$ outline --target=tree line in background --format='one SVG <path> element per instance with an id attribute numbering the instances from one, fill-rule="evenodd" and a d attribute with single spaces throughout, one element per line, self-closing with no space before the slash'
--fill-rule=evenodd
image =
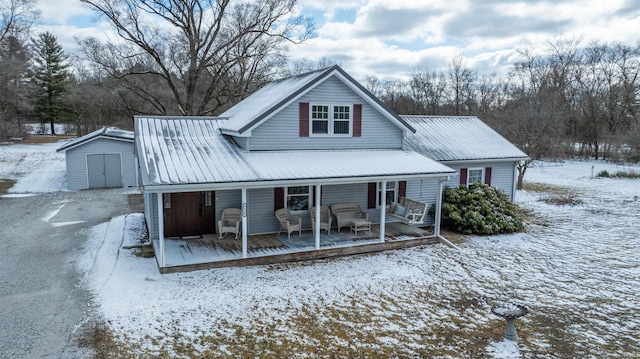
<path id="1" fill-rule="evenodd" d="M 0 139 L 22 136 L 26 121 L 51 125 L 55 122 L 71 123 L 79 135 L 107 125 L 132 129 L 132 116 L 140 114 L 171 115 L 217 115 L 273 79 L 332 65 L 331 59 L 290 63 L 287 58 L 287 45 L 301 43 L 313 35 L 313 22 L 296 12 L 297 0 L 257 0 L 250 2 L 234 0 L 81 0 L 86 6 L 111 23 L 120 38 L 104 41 L 91 37 L 78 40 L 82 55 L 73 58 L 66 55 L 54 36 L 48 33 L 32 34 L 31 29 L 38 17 L 33 0 L 0 0 Z M 363 85 L 400 114 L 429 115 L 476 115 L 534 158 L 579 156 L 640 162 L 640 124 L 638 120 L 640 80 L 640 48 L 618 43 L 584 42 L 574 39 L 551 40 L 538 50 L 533 45 L 519 50 L 519 59 L 507 77 L 481 73 L 467 66 L 460 55 L 452 59 L 447 70 L 434 70 L 425 65 L 416 68 L 408 80 L 384 81 L 372 75 L 362 79 Z M 523 163 L 520 169 L 523 176 L 528 164 Z"/>

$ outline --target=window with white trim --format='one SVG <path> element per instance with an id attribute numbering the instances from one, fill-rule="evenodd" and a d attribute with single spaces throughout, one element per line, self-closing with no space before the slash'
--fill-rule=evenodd
<path id="1" fill-rule="evenodd" d="M 330 104 L 310 104 L 310 136 L 348 136 L 352 134 L 353 109 L 351 104 Z"/>
<path id="2" fill-rule="evenodd" d="M 288 210 L 292 212 L 303 211 L 309 210 L 309 205 L 311 202 L 311 191 L 309 186 L 293 186 L 289 187 L 285 187 L 285 194 L 286 206 Z"/>
<path id="3" fill-rule="evenodd" d="M 398 182 L 388 181 L 390 182 L 386 182 L 386 188 L 383 190 L 380 182 L 377 183 L 378 191 L 378 195 L 377 208 L 380 208 L 382 206 L 388 206 L 393 202 L 397 202 L 398 198 Z M 384 204 L 383 203 L 383 197 L 384 199 Z"/>
<path id="4" fill-rule="evenodd" d="M 477 182 L 485 183 L 484 182 L 484 168 L 469 168 L 467 172 L 467 186 L 469 186 Z"/>

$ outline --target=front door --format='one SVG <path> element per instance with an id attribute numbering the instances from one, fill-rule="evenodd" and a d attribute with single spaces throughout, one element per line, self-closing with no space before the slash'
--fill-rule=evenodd
<path id="1" fill-rule="evenodd" d="M 215 196 L 213 192 L 188 192 L 184 193 L 178 193 L 164 194 L 164 236 L 171 237 L 198 236 L 204 234 L 215 232 L 215 224 L 214 200 Z"/>

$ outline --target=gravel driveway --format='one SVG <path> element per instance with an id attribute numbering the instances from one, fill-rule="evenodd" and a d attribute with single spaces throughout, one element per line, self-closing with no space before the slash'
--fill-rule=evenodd
<path id="1" fill-rule="evenodd" d="M 75 358 L 92 356 L 84 350 L 76 347 L 75 340 L 82 326 L 92 314 L 91 294 L 82 288 L 75 264 L 87 238 L 88 228 L 130 211 L 127 193 L 131 193 L 131 189 L 115 189 L 74 192 L 61 192 L 14 198 L 0 197 L 0 358 Z"/>

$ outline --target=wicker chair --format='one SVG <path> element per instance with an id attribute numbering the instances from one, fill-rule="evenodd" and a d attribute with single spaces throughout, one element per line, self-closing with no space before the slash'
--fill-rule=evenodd
<path id="1" fill-rule="evenodd" d="M 297 230 L 301 236 L 301 229 L 302 225 L 301 222 L 301 218 L 295 217 L 291 214 L 289 210 L 285 208 L 275 210 L 275 214 L 280 224 L 280 229 L 278 235 L 284 230 L 286 230 L 289 238 L 291 233 Z"/>
<path id="2" fill-rule="evenodd" d="M 324 206 L 320 206 L 320 230 L 327 230 L 327 233 L 329 236 L 332 223 L 332 217 L 329 208 Z M 315 227 L 316 229 L 315 223 L 316 207 L 312 207 L 309 211 L 311 219 L 312 230 L 315 235 Z"/>
<path id="3" fill-rule="evenodd" d="M 218 228 L 219 238 L 222 239 L 227 234 L 231 233 L 235 234 L 235 238 L 238 239 L 241 233 L 242 211 L 236 208 L 228 208 L 222 211 L 222 215 L 218 223 Z"/>

